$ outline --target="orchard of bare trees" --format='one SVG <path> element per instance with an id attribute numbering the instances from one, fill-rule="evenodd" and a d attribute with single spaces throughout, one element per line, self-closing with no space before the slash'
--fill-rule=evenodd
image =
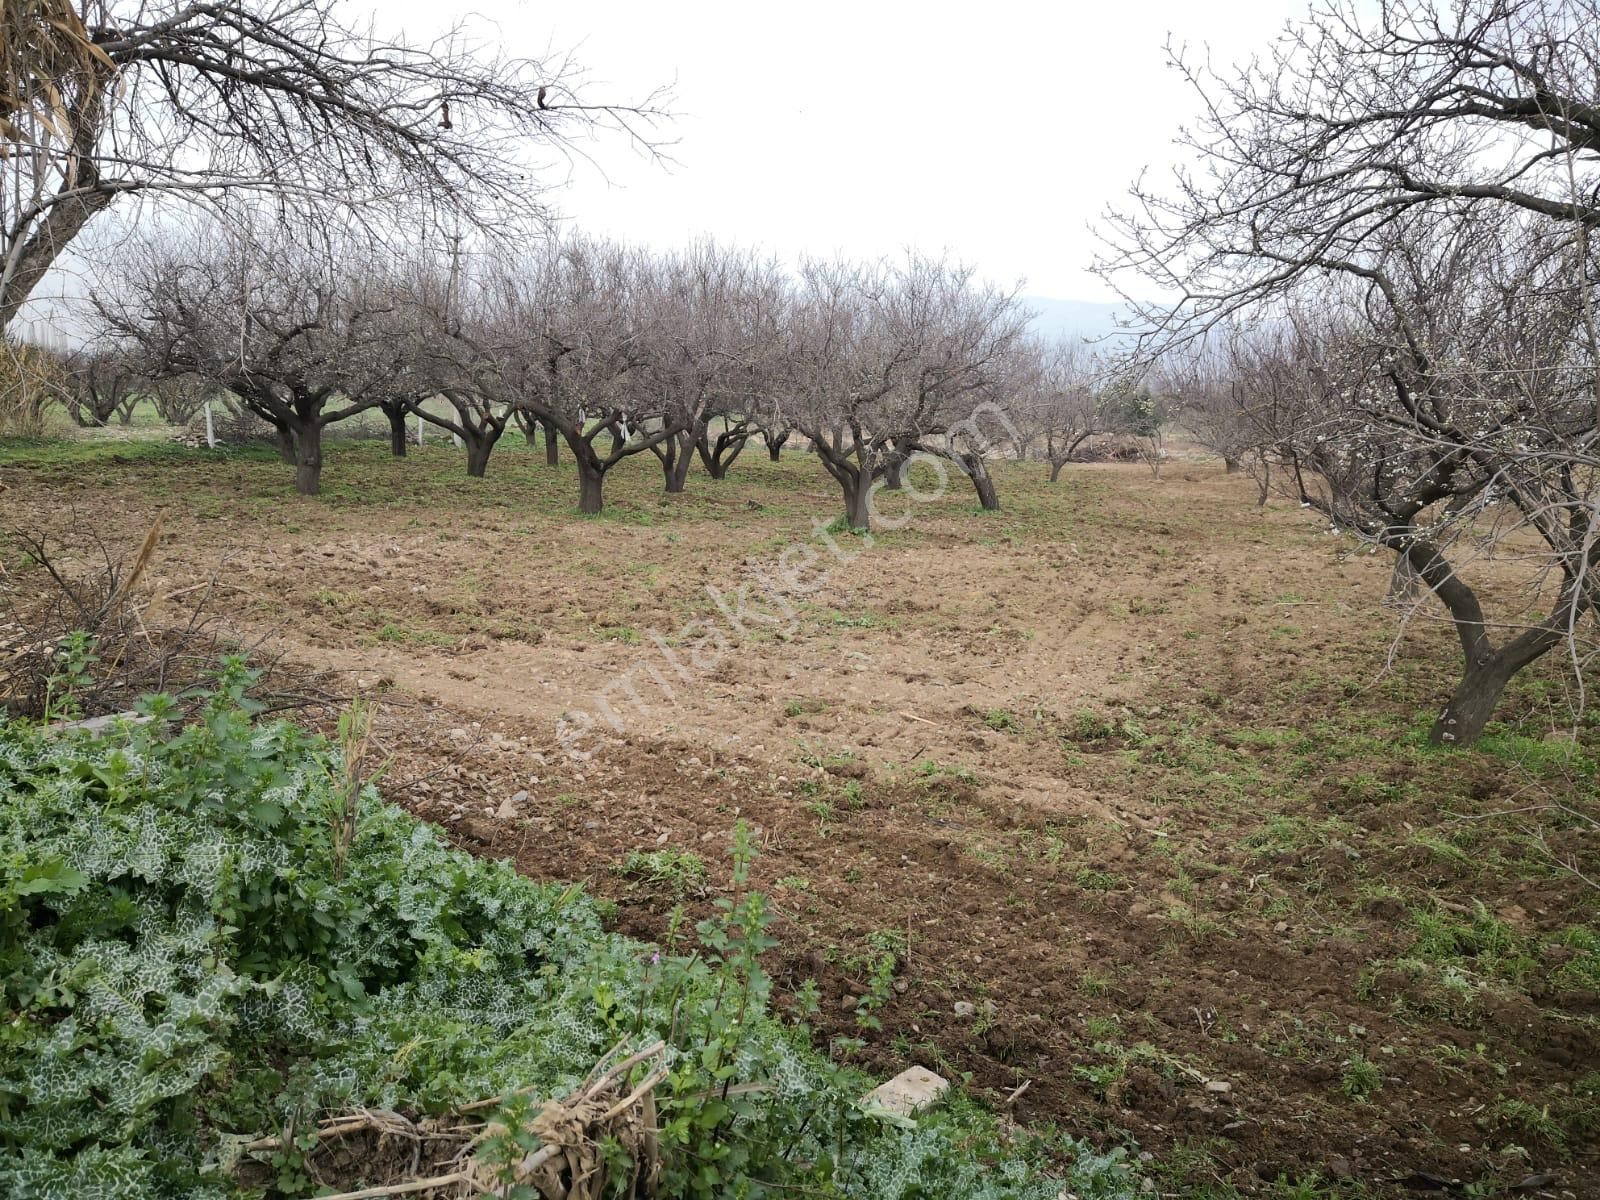
<path id="1" fill-rule="evenodd" d="M 13 39 L 4 129 L 33 152 L 12 158 L 0 200 L 5 236 L 0 311 L 8 321 L 93 222 L 153 195 L 173 200 L 94 259 L 95 346 L 65 363 L 61 383 L 72 418 L 86 427 L 127 420 L 139 395 L 181 420 L 214 394 L 270 430 L 303 495 L 319 491 L 327 427 L 375 409 L 400 457 L 416 422 L 459 444 L 468 476 L 483 476 L 508 431 L 575 465 L 580 512 L 602 511 L 608 472 L 648 452 L 669 494 L 685 490 L 695 466 L 722 481 L 751 441 L 811 454 L 838 487 L 847 526 L 868 527 L 876 491 L 900 488 L 919 458 L 968 478 L 982 507 L 999 507 L 991 459 L 1040 457 L 1051 480 L 1098 434 L 1126 438 L 1158 475 L 1173 426 L 1258 482 L 1258 501 L 1286 493 L 1342 535 L 1394 556 L 1402 590 L 1434 597 L 1461 641 L 1462 680 L 1433 731 L 1438 742 L 1475 739 L 1516 672 L 1556 649 L 1568 656 L 1579 704 L 1596 600 L 1600 339 L 1596 311 L 1600 54 L 1594 0 L 1473 0 L 1461 5 L 1391 0 L 1372 13 L 1350 0 L 1319 11 L 1247 67 L 1219 75 L 1172 49 L 1206 116 L 1183 139 L 1193 168 L 1141 183 L 1105 223 L 1102 273 L 1144 301 L 1117 352 L 1038 338 L 1021 299 L 946 256 L 780 262 L 708 238 L 671 253 L 545 229 L 538 189 L 524 186 L 543 155 L 571 153 L 574 139 L 609 127 L 649 149 L 657 97 L 622 106 L 579 101 L 575 64 L 506 59 L 448 38 L 425 49 L 347 29 L 331 4 L 63 8 L 59 21 L 26 23 Z M 1470 565 L 1510 554 L 1538 566 L 1520 596 L 1485 605 Z"/>
<path id="2" fill-rule="evenodd" d="M 959 23 L 861 9 L 838 21 L 755 4 L 720 22 L 641 2 L 553 13 L 495 0 L 481 13 L 357 0 L 0 0 L 0 1010 L 0 1196 L 827 1196 L 926 1200 L 1443 1194 L 1576 1197 L 1599 1172 L 1600 709 L 1600 0 L 1305 0 L 967 12 Z M 597 73 L 549 44 L 573 22 Z M 1148 20 L 1187 34 L 1145 45 Z"/>
<path id="3" fill-rule="evenodd" d="M 626 458 L 649 451 L 660 463 L 665 492 L 682 492 L 696 459 L 712 479 L 723 479 L 750 439 L 765 432 L 773 458 L 797 434 L 839 486 L 849 527 L 868 527 L 874 488 L 895 487 L 915 455 L 937 457 L 969 479 L 985 508 L 1000 504 L 985 458 L 1016 453 L 1022 429 L 1043 432 L 1052 476 L 1088 434 L 1128 427 L 1095 393 L 1094 365 L 1061 347 L 1045 348 L 1027 333 L 1028 312 L 1015 295 L 980 283 L 968 267 L 917 255 L 871 263 L 808 261 L 793 275 L 753 254 L 707 241 L 666 256 L 580 236 L 553 238 L 523 255 L 461 254 L 376 262 L 352 241 L 210 224 L 188 234 L 168 233 L 137 242 L 99 293 L 97 312 L 124 390 L 138 380 L 205 379 L 270 426 L 303 494 L 319 491 L 324 428 L 376 407 L 394 424 L 394 452 L 404 455 L 408 416 L 438 427 L 464 447 L 468 475 L 484 476 L 493 450 L 509 428 L 546 437 L 548 464 L 568 455 L 577 467 L 580 512 L 601 512 L 606 474 Z M 97 359 L 84 370 L 96 382 L 111 368 Z"/>

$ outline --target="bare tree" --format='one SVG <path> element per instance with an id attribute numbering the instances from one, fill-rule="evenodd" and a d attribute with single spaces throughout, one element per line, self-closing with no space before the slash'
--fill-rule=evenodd
<path id="1" fill-rule="evenodd" d="M 641 269 L 637 253 L 617 244 L 572 238 L 548 243 L 537 257 L 511 262 L 487 276 L 484 287 L 484 332 L 477 346 L 484 394 L 496 395 L 550 432 L 559 433 L 574 457 L 580 483 L 579 511 L 592 514 L 602 511 L 604 477 L 618 463 L 677 432 L 672 424 L 652 430 L 642 428 L 634 408 L 638 393 L 628 376 L 646 365 L 638 306 L 628 301 Z"/>
<path id="2" fill-rule="evenodd" d="M 88 0 L 80 5 L 46 0 L 7 7 L 8 25 L 0 54 L 7 71 L 0 98 L 0 132 L 12 146 L 0 186 L 0 328 L 5 326 L 85 225 L 123 194 L 167 194 L 230 211 L 230 194 L 268 195 L 299 213 L 354 213 L 378 226 L 404 213 L 405 229 L 457 220 L 482 229 L 504 229 L 537 214 L 538 190 L 530 181 L 538 153 L 573 153 L 576 142 L 602 127 L 620 129 L 643 144 L 658 99 L 627 107 L 589 104 L 577 96 L 582 71 L 569 60 L 536 61 L 498 56 L 463 26 L 425 45 L 390 39 L 344 23 L 337 0 Z"/>
<path id="3" fill-rule="evenodd" d="M 1433 727 L 1435 741 L 1471 741 L 1483 730 L 1510 678 L 1554 648 L 1566 643 L 1577 667 L 1588 657 L 1582 627 L 1600 597 L 1593 571 L 1600 554 L 1596 466 L 1588 449 L 1597 435 L 1595 361 L 1583 342 L 1582 289 L 1574 287 L 1562 255 L 1549 253 L 1548 231 L 1516 228 L 1469 211 L 1452 229 L 1411 232 L 1377 270 L 1394 303 L 1379 299 L 1384 289 L 1364 289 L 1365 320 L 1345 320 L 1322 337 L 1297 435 L 1280 438 L 1275 448 L 1293 470 L 1299 497 L 1337 524 L 1396 552 L 1405 573 L 1429 587 L 1448 612 L 1463 652 L 1464 676 Z M 1537 546 L 1538 571 L 1529 579 L 1523 606 L 1543 606 L 1534 616 L 1514 610 L 1492 622 L 1470 577 L 1474 561 L 1502 553 L 1525 560 Z"/>
<path id="4" fill-rule="evenodd" d="M 1464 676 L 1433 728 L 1434 741 L 1469 742 L 1481 732 L 1512 675 L 1564 644 L 1581 691 L 1585 624 L 1597 600 L 1593 572 L 1599 539 L 1593 450 L 1600 427 L 1600 358 L 1595 316 L 1598 262 L 1590 239 L 1600 220 L 1595 149 L 1600 143 L 1600 8 L 1594 0 L 1386 0 L 1376 9 L 1340 0 L 1290 30 L 1266 58 L 1224 79 L 1178 63 L 1205 98 L 1207 117 L 1187 139 L 1201 165 L 1165 191 L 1137 188 L 1131 210 L 1114 218 L 1106 270 L 1130 269 L 1183 297 L 1175 307 L 1143 306 L 1146 352 L 1187 344 L 1249 311 L 1315 331 L 1308 416 L 1273 441 L 1304 502 L 1346 530 L 1394 551 L 1443 604 L 1462 644 Z M 1533 562 L 1543 615 L 1493 623 L 1459 569 L 1459 555 L 1533 538 L 1542 549 Z"/>
<path id="5" fill-rule="evenodd" d="M 635 294 L 642 363 L 629 377 L 637 425 L 664 434 L 651 447 L 663 468 L 666 492 L 681 492 L 696 452 L 713 478 L 722 478 L 749 438 L 752 398 L 758 389 L 758 365 L 777 339 L 776 318 L 785 284 L 775 268 L 741 251 L 704 241 L 684 252 L 651 261 Z"/>
<path id="6" fill-rule="evenodd" d="M 766 448 L 771 462 L 780 462 L 782 449 L 789 440 L 793 432 L 793 428 L 781 420 L 766 418 L 759 418 L 758 423 L 759 433 Z"/>
<path id="7" fill-rule="evenodd" d="M 901 265 L 808 262 L 802 270 L 800 292 L 790 324 L 789 379 L 779 390 L 778 418 L 808 437 L 825 468 L 841 486 L 849 527 L 869 528 L 873 488 L 925 443 L 967 470 L 970 460 L 939 441 L 970 414 L 1002 378 L 1007 356 L 1021 338 L 1026 316 L 1013 295 L 977 283 L 972 269 L 912 255 Z"/>
<path id="8" fill-rule="evenodd" d="M 126 355 L 103 349 L 76 351 L 65 359 L 69 385 L 65 401 L 69 414 L 78 425 L 86 427 L 105 427 L 115 418 L 120 425 L 128 426 L 138 402 L 140 379 L 132 363 Z"/>
<path id="9" fill-rule="evenodd" d="M 1261 443 L 1261 430 L 1244 406 L 1230 369 L 1230 347 L 1243 342 L 1249 335 L 1235 328 L 1225 327 L 1190 352 L 1169 354 L 1161 363 L 1158 390 L 1174 397 L 1173 406 L 1177 423 L 1199 444 L 1222 458 L 1229 474 L 1241 471 L 1253 457 Z"/>
<path id="10" fill-rule="evenodd" d="M 1036 437 L 1043 436 L 1045 461 L 1049 464 L 1049 480 L 1054 483 L 1083 443 L 1106 429 L 1093 384 L 1100 368 L 1082 342 L 1062 338 L 1054 344 L 1034 346 L 1038 368 L 1022 387 L 1014 405 L 1017 423 Z"/>
<path id="11" fill-rule="evenodd" d="M 513 410 L 514 420 L 523 433 L 527 446 L 533 449 L 538 443 L 539 436 L 543 436 L 546 455 L 546 465 L 553 467 L 559 465 L 559 443 L 556 430 L 553 424 L 530 410 L 519 408 Z"/>
<path id="12" fill-rule="evenodd" d="M 141 390 L 152 402 L 160 419 L 168 425 L 185 426 L 196 417 L 216 389 L 196 375 L 180 375 L 162 378 L 143 380 Z"/>
<path id="13" fill-rule="evenodd" d="M 320 491 L 323 428 L 375 405 L 371 386 L 393 369 L 393 352 L 369 319 L 388 305 L 388 296 L 360 294 L 345 273 L 348 264 L 361 258 L 347 246 L 290 238 L 275 228 L 261 237 L 208 225 L 190 237 L 170 235 L 145 240 L 97 300 L 97 310 L 108 336 L 125 343 L 138 357 L 140 372 L 155 377 L 191 374 L 234 393 L 244 407 L 274 427 L 284 459 L 296 468 L 296 491 L 309 496 Z"/>
<path id="14" fill-rule="evenodd" d="M 362 384 L 391 422 L 391 454 L 405 456 L 405 417 L 408 413 L 453 435 L 465 450 L 468 477 L 484 478 L 489 458 L 517 412 L 515 397 L 507 393 L 497 369 L 503 361 L 493 353 L 497 343 L 525 344 L 528 333 L 495 318 L 490 286 L 482 279 L 460 270 L 458 261 L 447 265 L 421 257 L 389 276 L 373 271 L 363 278 L 366 318 L 361 325 L 362 337 L 390 349 L 391 369 Z"/>

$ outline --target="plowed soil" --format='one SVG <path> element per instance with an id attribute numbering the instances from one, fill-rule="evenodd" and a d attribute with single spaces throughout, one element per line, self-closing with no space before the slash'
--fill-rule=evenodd
<path id="1" fill-rule="evenodd" d="M 1001 513 L 983 514 L 960 488 L 931 501 L 884 499 L 901 528 L 865 538 L 818 531 L 842 510 L 827 476 L 803 454 L 773 465 L 755 448 L 720 482 L 696 473 L 685 496 L 664 496 L 649 456 L 618 468 L 602 518 L 573 516 L 576 478 L 518 446 L 501 449 L 480 482 L 444 447 L 391 463 L 372 445 L 335 447 L 321 499 L 288 496 L 286 469 L 262 454 L 212 460 L 197 450 L 66 459 L 14 450 L 0 458 L 6 526 L 55 532 L 87 564 L 86 531 L 126 549 L 164 507 L 168 529 L 140 595 L 157 623 L 202 596 L 242 633 L 381 700 L 385 795 L 444 826 L 473 852 L 512 857 L 531 876 L 580 881 L 614 901 L 621 929 L 659 939 L 677 902 L 699 914 L 726 882 L 729 830 L 742 818 L 760 834 L 755 877 L 780 914 L 771 971 L 795 1011 L 814 994 L 816 1036 L 884 1074 L 916 1061 L 958 1077 L 1023 1121 L 1049 1121 L 1100 1144 L 1134 1138 L 1168 1186 L 1357 1180 L 1376 1194 L 1524 1187 L 1522 1194 L 1599 1195 L 1600 1059 L 1593 725 L 1568 729 L 1560 662 L 1518 680 L 1490 737 L 1476 749 L 1430 751 L 1422 737 L 1458 666 L 1451 632 L 1424 606 L 1407 623 L 1385 602 L 1389 570 L 1288 503 L 1257 507 L 1253 483 L 1202 461 L 1069 468 L 1053 486 L 1034 465 L 1000 464 Z M 48 586 L 10 550 L 10 586 L 25 593 Z M 1513 602 L 1511 572 L 1490 597 Z"/>

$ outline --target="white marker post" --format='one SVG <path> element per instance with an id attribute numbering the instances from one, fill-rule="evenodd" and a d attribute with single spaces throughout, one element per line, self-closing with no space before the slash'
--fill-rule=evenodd
<path id="1" fill-rule="evenodd" d="M 205 431 L 208 448 L 215 450 L 217 444 L 214 426 L 212 400 L 208 397 L 205 402 L 204 408 L 205 420 Z"/>

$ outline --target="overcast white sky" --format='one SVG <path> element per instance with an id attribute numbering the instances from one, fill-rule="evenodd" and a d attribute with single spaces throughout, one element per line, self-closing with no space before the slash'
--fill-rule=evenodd
<path id="1" fill-rule="evenodd" d="M 765 4 L 607 0 L 561 6 L 485 0 L 475 9 L 501 30 L 509 52 L 536 55 L 570 47 L 590 71 L 592 97 L 637 97 L 659 83 L 675 84 L 674 167 L 643 162 L 619 142 L 594 147 L 606 173 L 580 165 L 556 202 L 582 229 L 668 247 L 705 233 L 791 257 L 803 252 L 873 256 L 912 246 L 932 252 L 948 249 L 1003 284 L 1024 276 L 1031 295 L 1090 300 L 1114 298 L 1086 269 L 1095 247 L 1088 226 L 1143 168 L 1170 164 L 1174 131 L 1196 103 L 1164 61 L 1167 34 L 1233 62 L 1266 45 L 1306 0 L 1035 2 L 977 0 L 973 2 Z M 445 21 L 437 2 L 394 0 L 378 16 L 418 36 Z"/>
<path id="2" fill-rule="evenodd" d="M 952 254 L 1003 286 L 1022 281 L 1030 298 L 1106 302 L 1116 296 L 1087 269 L 1097 247 L 1090 226 L 1142 170 L 1170 170 L 1176 130 L 1197 111 L 1197 99 L 1166 64 L 1167 35 L 1223 65 L 1264 49 L 1308 0 L 1104 0 L 1093 2 L 811 0 L 804 4 L 687 0 L 602 0 L 558 6 L 515 0 L 479 0 L 470 10 L 437 0 L 389 0 L 371 11 L 382 32 L 431 38 L 462 17 L 480 36 L 498 34 L 508 54 L 539 57 L 568 51 L 587 68 L 586 102 L 639 100 L 661 85 L 672 86 L 674 119 L 660 127 L 672 164 L 641 157 L 621 137 L 602 138 L 549 198 L 576 227 L 665 249 L 707 234 L 794 260 L 803 253 L 876 257 L 909 248 Z M 72 336 L 73 322 L 48 297 L 79 294 L 69 268 L 40 287 L 34 336 Z M 1070 305 L 1038 305 L 1051 332 L 1100 333 L 1111 327 L 1105 311 Z M 358 19 L 367 0 L 346 0 L 348 17 Z"/>

